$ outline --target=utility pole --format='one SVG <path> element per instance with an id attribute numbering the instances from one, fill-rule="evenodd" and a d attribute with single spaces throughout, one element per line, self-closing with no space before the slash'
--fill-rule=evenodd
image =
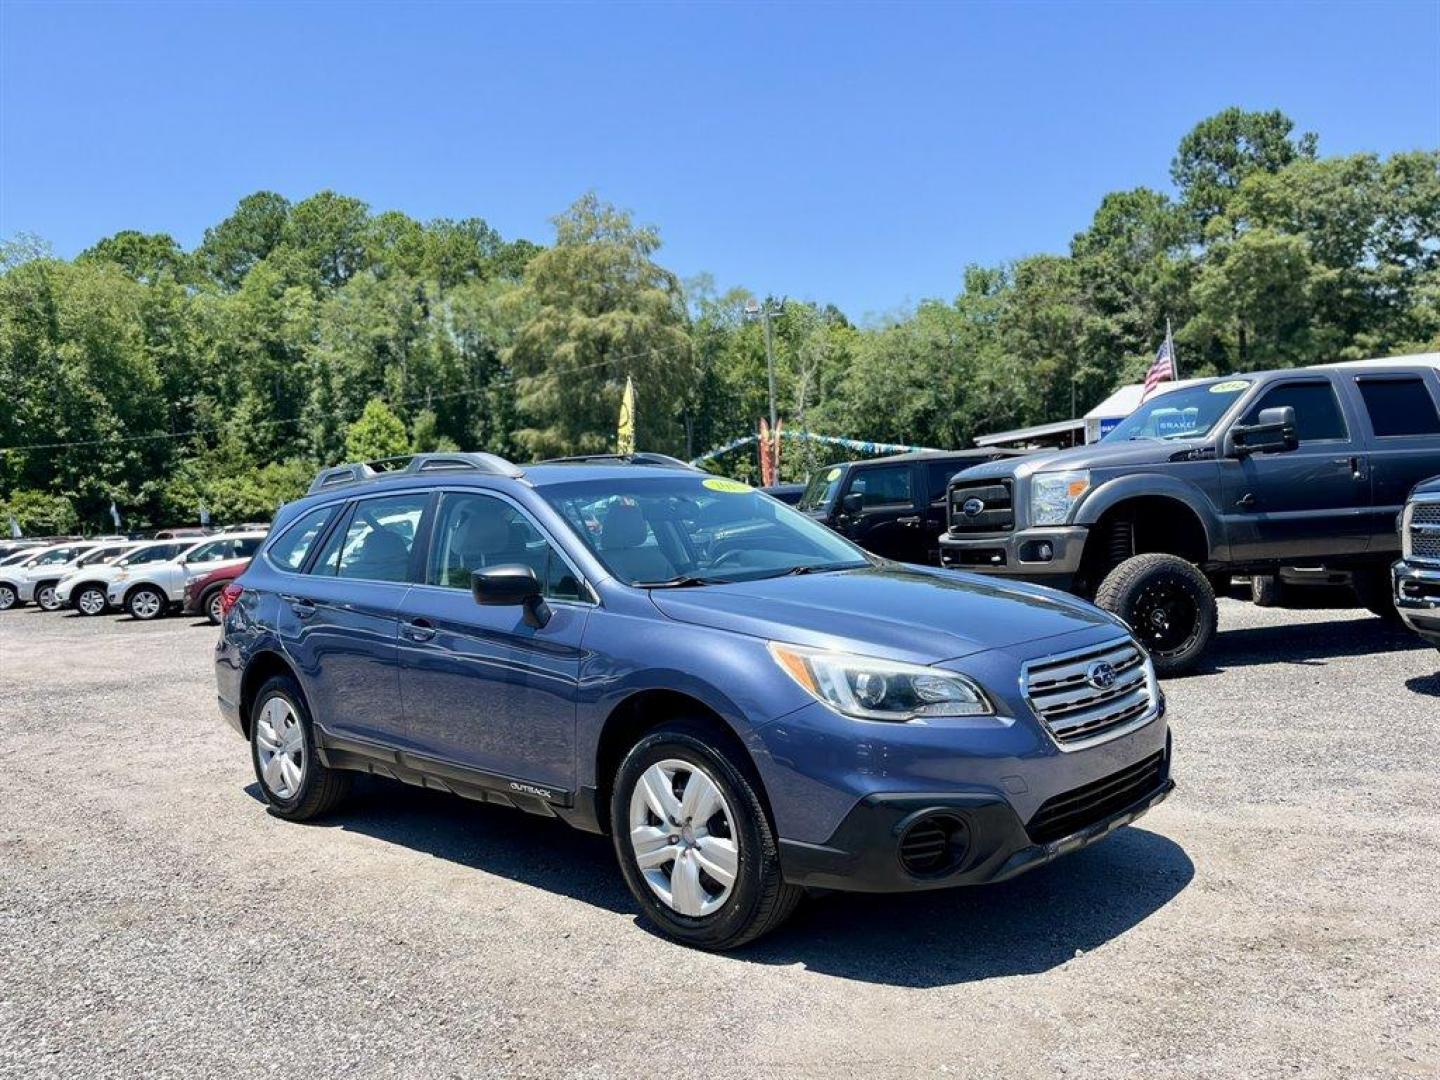
<path id="1" fill-rule="evenodd" d="M 769 388 L 769 418 L 771 432 L 775 430 L 777 424 L 776 385 L 771 328 L 770 321 L 773 315 L 781 314 L 786 298 L 781 298 L 773 307 L 768 299 L 763 306 L 752 297 L 745 305 L 745 316 L 750 319 L 760 318 L 763 324 L 767 363 Z"/>

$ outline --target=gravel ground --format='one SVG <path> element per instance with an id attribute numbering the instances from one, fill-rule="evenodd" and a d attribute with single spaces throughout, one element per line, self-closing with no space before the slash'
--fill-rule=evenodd
<path id="1" fill-rule="evenodd" d="M 1440 792 L 1437 654 L 1355 609 L 1274 611 L 1226 599 L 1212 668 L 1169 685 L 1180 791 L 1147 818 L 1097 846 L 1000 887 L 898 898 L 832 897 L 808 904 L 784 930 L 739 954 L 711 956 L 670 945 L 639 924 L 606 842 L 540 819 L 370 780 L 341 814 L 321 825 L 285 825 L 262 809 L 244 744 L 219 721 L 213 702 L 210 629 L 177 617 L 155 624 L 19 610 L 0 615 L 0 740 L 5 814 L 0 826 L 0 1076 L 933 1076 L 1435 1076 L 1440 1073 Z"/>

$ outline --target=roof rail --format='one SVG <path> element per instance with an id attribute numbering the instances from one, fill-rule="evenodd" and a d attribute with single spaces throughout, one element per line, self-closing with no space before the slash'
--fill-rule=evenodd
<path id="1" fill-rule="evenodd" d="M 702 471 L 686 462 L 672 456 L 650 452 L 637 452 L 629 454 L 615 454 L 611 453 L 567 456 L 545 459 L 535 464 L 612 464 L 678 468 L 694 471 Z"/>
<path id="2" fill-rule="evenodd" d="M 517 478 L 523 475 L 523 471 L 502 457 L 484 452 L 435 452 L 386 458 L 367 462 L 349 463 L 321 470 L 312 481 L 307 494 L 374 480 L 399 473 L 416 475 L 440 472 L 472 472 Z"/>

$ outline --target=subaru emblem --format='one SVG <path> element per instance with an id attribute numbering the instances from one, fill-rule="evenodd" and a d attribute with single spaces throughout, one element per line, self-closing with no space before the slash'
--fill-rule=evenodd
<path id="1" fill-rule="evenodd" d="M 980 514 L 985 508 L 985 504 L 981 499 L 974 497 L 969 497 L 961 504 L 961 510 L 964 515 L 968 517 L 974 517 Z"/>
<path id="2" fill-rule="evenodd" d="M 1103 691 L 1113 686 L 1116 680 L 1117 674 L 1112 664 L 1104 661 L 1100 661 L 1090 665 L 1086 673 L 1086 681 L 1095 689 Z"/>

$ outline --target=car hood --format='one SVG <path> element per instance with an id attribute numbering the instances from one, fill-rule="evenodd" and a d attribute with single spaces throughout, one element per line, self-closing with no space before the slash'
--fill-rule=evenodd
<path id="1" fill-rule="evenodd" d="M 673 590 L 651 590 L 652 600 L 662 613 L 675 620 L 768 639 L 922 663 L 938 663 L 979 652 L 1088 629 L 1124 627 L 1106 613 L 1066 594 L 1037 586 L 1001 582 L 961 572 L 896 564 L 885 564 L 860 569 Z"/>
<path id="2" fill-rule="evenodd" d="M 958 475 L 963 479 L 979 479 L 995 477 L 1027 477 L 1039 472 L 1115 467 L 1130 467 L 1163 464 L 1178 460 L 1184 460 L 1200 448 L 1211 446 L 1206 440 L 1165 440 L 1142 439 L 1115 443 L 1103 442 L 1032 455 L 1017 459 L 995 461 L 967 469 Z"/>
<path id="3" fill-rule="evenodd" d="M 98 566 L 74 568 L 69 568 L 62 577 L 61 581 L 77 582 L 81 580 L 106 582 L 115 580 L 118 568 L 111 564 L 103 564 Z"/>

